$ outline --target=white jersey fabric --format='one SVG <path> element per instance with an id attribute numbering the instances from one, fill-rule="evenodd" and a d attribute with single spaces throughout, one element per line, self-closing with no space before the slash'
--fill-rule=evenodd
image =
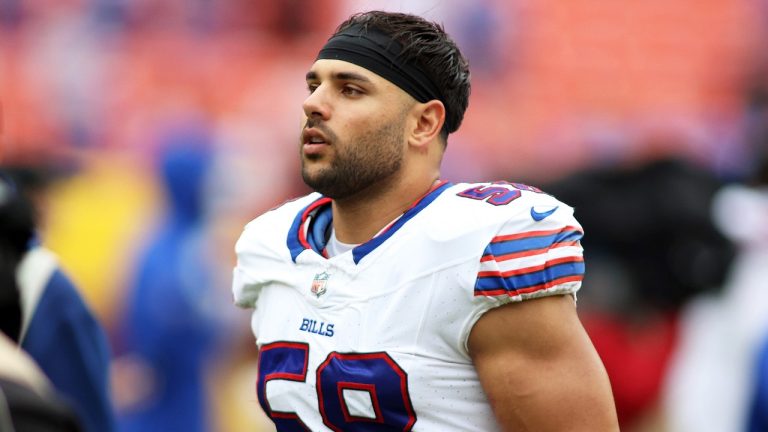
<path id="1" fill-rule="evenodd" d="M 248 224 L 236 246 L 238 262 L 234 272 L 233 288 L 236 305 L 253 309 L 252 327 L 259 349 L 258 400 L 280 431 L 492 431 L 499 430 L 466 348 L 469 331 L 484 312 L 507 303 L 556 294 L 575 294 L 580 287 L 584 269 L 580 240 L 583 230 L 573 216 L 573 209 L 532 187 L 504 182 L 452 184 L 440 183 L 379 235 L 347 252 L 327 259 L 322 245 L 330 233 L 330 199 L 314 193 L 272 209 Z M 519 332 L 527 330 L 498 328 L 498 332 Z"/>

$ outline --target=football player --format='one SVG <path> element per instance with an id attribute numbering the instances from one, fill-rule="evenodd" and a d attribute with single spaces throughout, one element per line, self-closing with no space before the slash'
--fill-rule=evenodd
<path id="1" fill-rule="evenodd" d="M 249 222 L 236 246 L 238 262 L 234 272 L 233 292 L 238 306 L 253 308 L 252 327 L 259 349 L 257 396 L 261 405 L 280 431 L 495 431 L 618 431 L 610 385 L 604 368 L 578 318 L 575 301 L 584 270 L 581 244 L 582 230 L 570 207 L 533 187 L 507 182 L 454 184 L 440 179 L 440 166 L 449 135 L 458 129 L 468 104 L 471 80 L 466 60 L 442 27 L 414 15 L 374 11 L 351 16 L 328 40 L 305 76 L 309 94 L 303 104 L 305 118 L 298 145 L 303 179 L 315 192 L 274 209 Z"/>

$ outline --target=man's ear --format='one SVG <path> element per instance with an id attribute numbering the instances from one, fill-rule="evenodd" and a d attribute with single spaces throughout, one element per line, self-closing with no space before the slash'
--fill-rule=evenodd
<path id="1" fill-rule="evenodd" d="M 415 122 L 409 134 L 409 144 L 419 147 L 424 147 L 429 143 L 438 138 L 445 121 L 446 110 L 442 102 L 438 100 L 432 100 L 424 103 L 417 103 L 413 108 L 413 113 Z"/>

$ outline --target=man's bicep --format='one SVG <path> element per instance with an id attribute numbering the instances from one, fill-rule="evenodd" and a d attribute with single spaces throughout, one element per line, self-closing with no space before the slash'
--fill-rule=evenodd
<path id="1" fill-rule="evenodd" d="M 481 317 L 471 331 L 468 346 L 480 379 L 497 419 L 504 430 L 527 431 L 599 431 L 618 430 L 614 405 L 609 382 L 602 364 L 577 316 L 573 297 L 569 295 L 558 295 L 509 304 L 492 310 Z"/>

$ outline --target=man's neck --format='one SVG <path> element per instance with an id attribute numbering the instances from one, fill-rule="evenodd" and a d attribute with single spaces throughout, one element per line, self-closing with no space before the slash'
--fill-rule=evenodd
<path id="1" fill-rule="evenodd" d="M 338 240 L 346 243 L 360 244 L 369 240 L 406 211 L 419 199 L 429 192 L 437 180 L 436 175 L 434 178 L 402 179 L 395 179 L 375 185 L 353 197 L 333 201 L 333 224 Z"/>

